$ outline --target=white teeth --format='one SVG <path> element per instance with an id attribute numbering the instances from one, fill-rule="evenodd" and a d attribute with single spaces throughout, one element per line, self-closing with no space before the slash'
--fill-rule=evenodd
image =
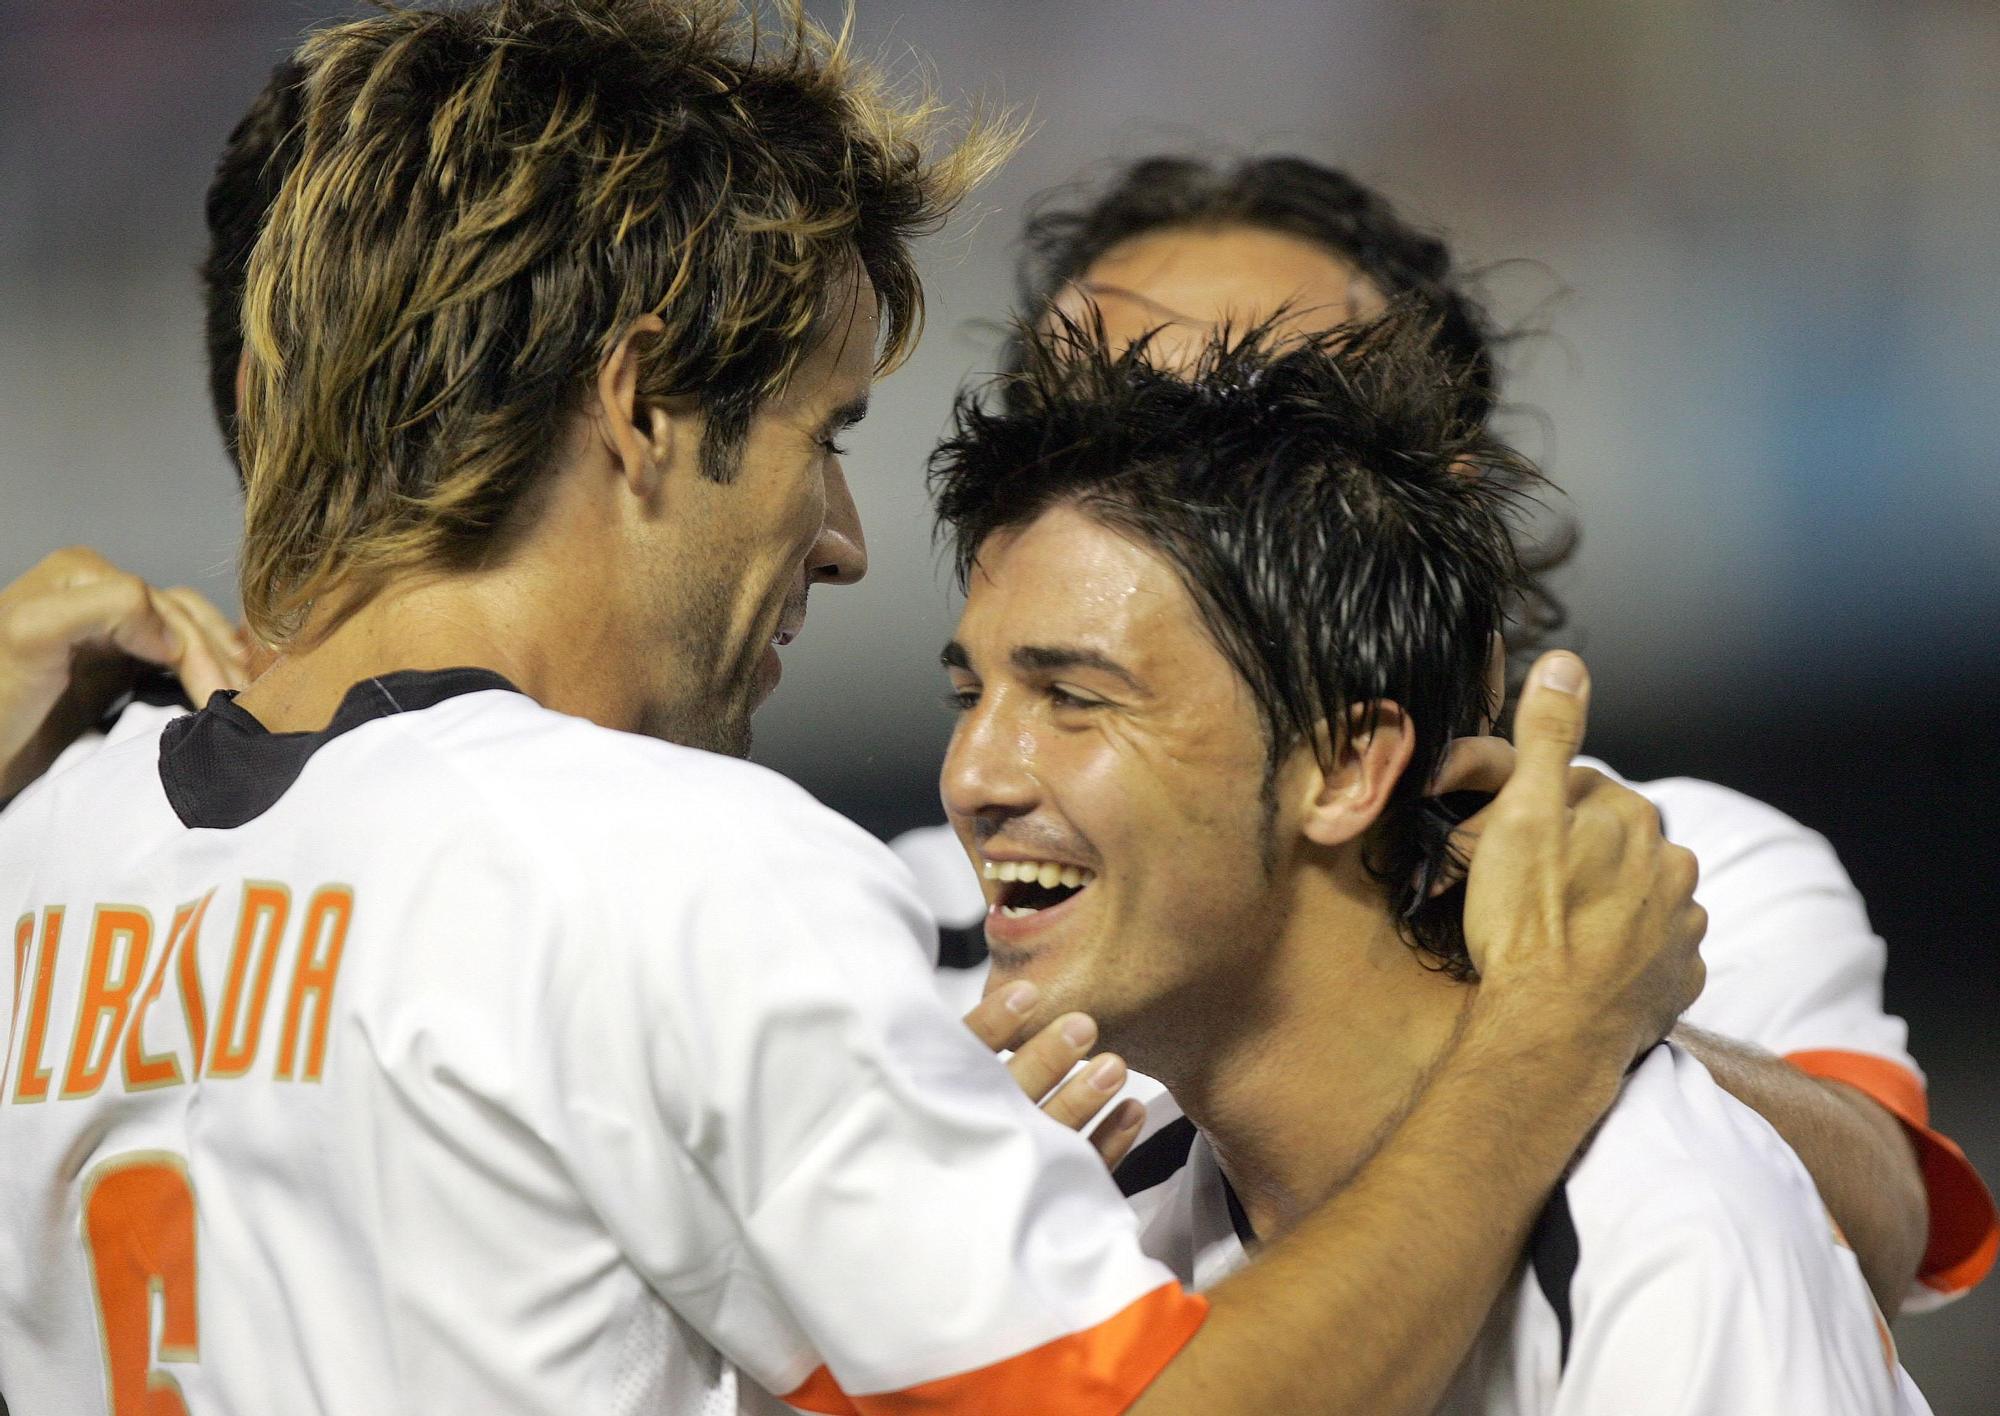
<path id="1" fill-rule="evenodd" d="M 1015 919 L 1023 918 L 1038 912 L 1030 907 L 1022 907 L 1000 906 L 1000 912 L 1005 917 Z"/>
<path id="2" fill-rule="evenodd" d="M 982 878 L 990 881 L 1036 883 L 1045 888 L 1065 887 L 1075 889 L 1088 885 L 1094 881 L 1095 873 L 1087 868 L 1051 862 L 986 860 L 981 867 Z"/>

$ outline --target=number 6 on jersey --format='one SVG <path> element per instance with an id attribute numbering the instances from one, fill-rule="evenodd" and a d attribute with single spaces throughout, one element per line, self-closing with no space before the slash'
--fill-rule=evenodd
<path id="1" fill-rule="evenodd" d="M 192 1189 L 181 1158 L 167 1152 L 139 1151 L 112 1157 L 93 1168 L 83 1183 L 82 1225 L 98 1309 L 113 1416 L 189 1416 L 176 1379 L 154 1366 L 153 1293 L 162 1296 L 157 1358 L 162 1361 L 191 1362 L 198 1359 L 195 1207 Z"/>

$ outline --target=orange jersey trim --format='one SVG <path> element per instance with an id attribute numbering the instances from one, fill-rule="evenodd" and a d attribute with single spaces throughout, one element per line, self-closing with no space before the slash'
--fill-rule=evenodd
<path id="1" fill-rule="evenodd" d="M 1957 1143 L 1929 1127 L 1928 1104 L 1921 1081 L 1907 1068 L 1878 1056 L 1831 1049 L 1789 1053 L 1785 1060 L 1810 1075 L 1844 1083 L 1863 1092 L 1898 1118 L 1914 1141 L 1929 1202 L 1931 1235 L 1917 1276 L 1920 1283 L 1940 1294 L 1957 1295 L 1974 1287 L 1990 1273 L 2000 1252 L 2000 1216 L 1991 1193 Z"/>
<path id="2" fill-rule="evenodd" d="M 1171 1282 L 1148 1293 L 1101 1324 L 981 1368 L 897 1391 L 848 1396 L 824 1365 L 782 1400 L 795 1408 L 827 1416 L 947 1416 L 1015 1410 L 1061 1410 L 1065 1416 L 1116 1416 L 1126 1410 L 1193 1335 L 1208 1314 L 1208 1300 Z"/>

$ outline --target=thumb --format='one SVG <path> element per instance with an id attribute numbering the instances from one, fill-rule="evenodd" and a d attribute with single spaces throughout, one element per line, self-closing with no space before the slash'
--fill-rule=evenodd
<path id="1" fill-rule="evenodd" d="M 1501 795 L 1528 799 L 1545 808 L 1560 811 L 1567 806 L 1567 770 L 1583 743 L 1587 722 L 1590 686 L 1587 668 L 1579 657 L 1564 650 L 1543 655 L 1535 664 L 1516 709 L 1514 727 L 1515 765 Z"/>

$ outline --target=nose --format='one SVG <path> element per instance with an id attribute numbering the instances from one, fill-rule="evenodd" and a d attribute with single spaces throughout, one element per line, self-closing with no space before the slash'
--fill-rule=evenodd
<path id="1" fill-rule="evenodd" d="M 975 820 L 977 833 L 983 840 L 1010 819 L 1031 813 L 1040 803 L 1041 789 L 1035 773 L 1035 747 L 1032 734 L 1012 722 L 1004 692 L 988 692 L 975 707 L 961 715 L 950 741 L 940 775 L 940 798 L 949 816 Z"/>
<path id="2" fill-rule="evenodd" d="M 842 468 L 836 460 L 826 474 L 825 488 L 826 506 L 821 531 L 812 548 L 808 563 L 808 582 L 850 586 L 863 578 L 867 569 L 867 554 L 864 535 L 858 512 Z"/>

